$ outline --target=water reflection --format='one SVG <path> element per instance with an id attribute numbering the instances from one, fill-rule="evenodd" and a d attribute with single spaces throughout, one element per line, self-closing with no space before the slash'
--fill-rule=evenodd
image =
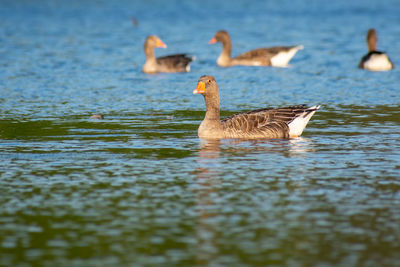
<path id="1" fill-rule="evenodd" d="M 197 264 L 201 266 L 207 266 L 218 254 L 218 248 L 216 244 L 217 226 L 217 220 L 214 219 L 216 215 L 214 202 L 218 195 L 218 186 L 221 182 L 219 178 L 218 162 L 220 155 L 221 140 L 204 140 L 200 139 L 200 147 L 198 161 L 199 166 L 196 170 L 197 191 L 196 192 L 196 202 L 199 221 L 196 230 L 197 242 L 198 246 L 196 258 Z"/>
<path id="2" fill-rule="evenodd" d="M 295 138 L 288 140 L 289 144 L 288 155 L 292 157 L 299 156 L 303 156 L 308 153 L 311 152 L 315 152 L 315 151 L 312 139 L 301 137 L 297 137 L 299 138 Z"/>
<path id="3" fill-rule="evenodd" d="M 200 139 L 200 148 L 198 152 L 197 165 L 195 170 L 196 176 L 196 210 L 198 213 L 198 223 L 196 227 L 196 237 L 198 245 L 196 259 L 197 263 L 201 266 L 211 264 L 220 253 L 218 242 L 221 226 L 221 206 L 219 204 L 224 197 L 221 192 L 224 186 L 224 179 L 223 166 L 230 162 L 235 162 L 234 165 L 241 169 L 243 158 L 246 163 L 250 158 L 253 166 L 264 165 L 267 157 L 304 157 L 309 153 L 314 151 L 313 142 L 310 138 L 294 138 L 296 139 L 282 140 L 210 140 Z"/>
<path id="4" fill-rule="evenodd" d="M 313 141 L 309 138 L 299 137 L 298 138 L 286 139 L 248 140 L 232 139 L 222 140 L 210 140 L 200 139 L 200 145 L 199 158 L 204 159 L 199 162 L 212 163 L 208 159 L 214 159 L 220 157 L 221 151 L 221 146 L 224 146 L 223 151 L 232 156 L 233 155 L 245 153 L 254 154 L 281 153 L 286 156 L 292 157 L 299 156 L 303 156 L 310 152 L 315 152 Z"/>
<path id="5" fill-rule="evenodd" d="M 220 152 L 221 140 L 214 140 L 200 139 L 200 146 L 199 157 L 202 159 L 208 159 L 219 158 L 220 154 Z"/>

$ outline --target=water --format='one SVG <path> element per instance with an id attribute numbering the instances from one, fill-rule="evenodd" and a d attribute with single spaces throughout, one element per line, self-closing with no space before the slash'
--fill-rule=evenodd
<path id="1" fill-rule="evenodd" d="M 0 265 L 9 266 L 400 266 L 400 166 L 399 57 L 400 6 L 398 1 L 272 1 L 256 3 L 236 0 L 227 2 L 201 1 L 3 1 L 0 7 L 0 208 Z M 258 108 L 296 104 L 323 105 L 311 120 L 302 137 L 297 139 L 248 141 L 224 140 L 213 142 L 198 139 L 196 130 L 204 115 L 203 97 L 191 94 L 202 74 L 214 74 L 220 87 L 222 116 Z M 219 28 L 229 30 L 233 41 L 233 55 L 262 46 L 303 44 L 306 48 L 294 56 L 290 68 L 217 67 L 215 62 L 221 50 L 220 45 L 211 46 L 207 43 Z M 190 73 L 149 75 L 140 72 L 144 62 L 143 43 L 148 34 L 157 34 L 168 46 L 168 50 L 156 49 L 156 56 L 186 51 L 197 57 Z M 366 51 L 365 36 L 369 27 L 377 28 L 380 49 L 388 52 L 397 68 L 391 72 L 373 73 L 356 69 L 358 61 Z M 95 113 L 104 114 L 104 120 L 89 119 Z M 138 25 L 134 26 L 130 17 L 136 17 Z"/>

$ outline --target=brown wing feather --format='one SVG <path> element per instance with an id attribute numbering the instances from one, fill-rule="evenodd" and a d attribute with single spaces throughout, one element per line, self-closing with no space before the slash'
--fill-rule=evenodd
<path id="1" fill-rule="evenodd" d="M 158 65 L 168 69 L 172 69 L 178 71 L 186 71 L 186 68 L 188 64 L 192 61 L 192 58 L 186 56 L 186 54 L 177 54 L 175 55 L 171 55 L 157 58 L 156 60 Z"/>
<path id="2" fill-rule="evenodd" d="M 259 109 L 244 113 L 236 114 L 224 119 L 221 122 L 223 129 L 228 135 L 245 137 L 248 136 L 255 136 L 275 138 L 289 138 L 289 129 L 288 124 L 297 117 L 304 112 L 308 108 L 304 105 L 298 105 L 300 106 L 295 106 L 273 109 L 269 108 Z"/>
<path id="3" fill-rule="evenodd" d="M 280 52 L 284 51 L 288 51 L 294 47 L 283 47 L 281 46 L 279 47 L 261 48 L 249 51 L 244 53 L 240 55 L 235 57 L 234 59 L 242 59 L 263 58 L 270 58 L 274 56 Z"/>

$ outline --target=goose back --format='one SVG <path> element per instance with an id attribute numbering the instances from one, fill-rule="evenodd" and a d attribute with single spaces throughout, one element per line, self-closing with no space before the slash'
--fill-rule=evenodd
<path id="1" fill-rule="evenodd" d="M 192 58 L 189 57 L 185 54 L 178 54 L 174 55 L 171 55 L 162 57 L 158 57 L 156 60 L 157 64 L 159 67 L 160 71 L 169 72 L 189 72 L 190 70 L 190 63 L 192 62 Z"/>
<path id="2" fill-rule="evenodd" d="M 297 117 L 303 114 L 308 108 L 304 105 L 300 105 L 296 106 L 292 106 L 274 109 L 270 108 L 266 108 L 233 115 L 221 121 L 222 127 L 227 138 L 266 138 L 289 138 L 289 128 L 288 124 L 294 120 Z"/>

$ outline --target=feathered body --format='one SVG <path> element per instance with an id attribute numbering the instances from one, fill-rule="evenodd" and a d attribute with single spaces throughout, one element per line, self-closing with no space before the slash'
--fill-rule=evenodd
<path id="1" fill-rule="evenodd" d="M 299 127 L 291 127 L 291 124 L 297 119 L 303 120 L 307 119 L 305 125 L 318 108 L 316 106 L 309 108 L 304 105 L 300 105 L 296 106 L 292 106 L 274 109 L 268 108 L 260 109 L 234 115 L 224 119 L 220 122 L 227 138 L 287 138 L 300 136 L 305 126 L 299 130 Z"/>
<path id="2" fill-rule="evenodd" d="M 222 30 L 216 33 L 209 43 L 213 44 L 217 42 L 221 42 L 223 47 L 220 55 L 218 59 L 217 58 L 217 63 L 219 66 L 226 67 L 238 65 L 253 66 L 269 66 L 286 67 L 291 59 L 296 53 L 299 50 L 305 48 L 302 46 L 281 46 L 266 48 L 260 48 L 246 52 L 235 57 L 231 58 L 232 45 L 231 40 L 229 35 L 226 31 Z"/>
<path id="3" fill-rule="evenodd" d="M 378 40 L 376 31 L 374 29 L 370 29 L 367 34 L 367 39 L 368 53 L 362 57 L 358 67 L 362 69 L 366 69 L 372 71 L 386 71 L 390 70 L 394 68 L 394 64 L 387 55 L 386 53 L 377 50 L 377 40 Z"/>
<path id="4" fill-rule="evenodd" d="M 158 37 L 153 35 L 148 37 L 147 38 L 144 45 L 144 49 L 146 57 L 146 61 L 143 67 L 143 72 L 148 73 L 152 73 L 163 72 L 167 73 L 182 72 L 190 72 L 190 63 L 193 59 L 185 54 L 178 54 L 155 58 L 154 52 L 154 48 L 159 47 L 166 48 L 166 45 Z"/>
<path id="5" fill-rule="evenodd" d="M 199 137 L 208 139 L 213 138 L 230 138 L 251 139 L 274 138 L 288 138 L 297 137 L 301 135 L 308 122 L 319 106 L 315 106 L 309 108 L 304 105 L 293 106 L 273 109 L 271 108 L 265 108 L 237 114 L 233 115 L 220 121 L 219 98 L 218 86 L 213 76 L 201 76 L 197 87 L 194 91 L 195 94 L 199 93 L 204 95 L 207 111 L 204 119 L 200 125 L 198 131 Z"/>

